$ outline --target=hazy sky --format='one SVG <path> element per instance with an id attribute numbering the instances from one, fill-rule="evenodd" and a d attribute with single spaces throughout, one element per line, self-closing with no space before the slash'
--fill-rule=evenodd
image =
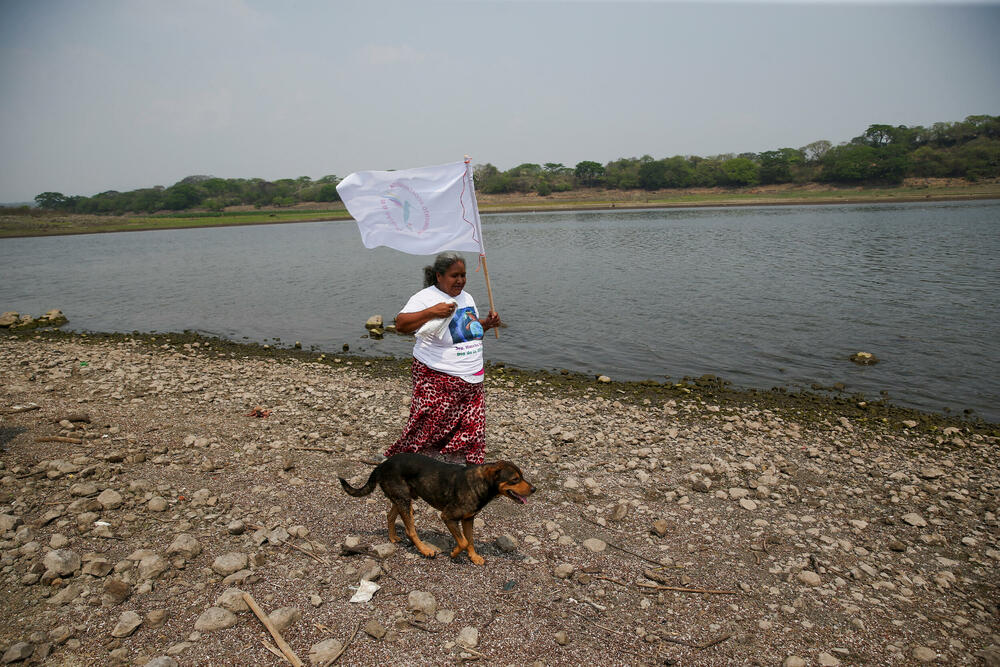
<path id="1" fill-rule="evenodd" d="M 470 156 L 505 170 L 524 162 L 605 162 L 622 157 L 718 154 L 802 146 L 814 140 L 847 141 L 873 123 L 920 125 L 959 120 L 971 114 L 1000 114 L 1000 4 L 803 3 L 551 2 L 361 2 L 222 0 L 0 0 L 0 202 L 28 201 L 43 190 L 82 195 L 171 184 L 191 174 L 270 179 L 438 164 Z"/>

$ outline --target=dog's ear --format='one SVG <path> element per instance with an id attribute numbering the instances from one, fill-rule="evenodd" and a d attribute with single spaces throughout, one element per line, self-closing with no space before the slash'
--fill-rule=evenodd
<path id="1" fill-rule="evenodd" d="M 517 483 L 522 480 L 523 476 L 520 470 L 514 464 L 504 461 L 500 461 L 495 464 L 498 469 L 495 478 L 498 483 Z"/>

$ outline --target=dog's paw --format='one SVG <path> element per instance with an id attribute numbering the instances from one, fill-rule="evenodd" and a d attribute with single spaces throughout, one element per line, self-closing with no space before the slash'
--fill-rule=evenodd
<path id="1" fill-rule="evenodd" d="M 485 562 L 484 558 L 475 553 L 470 553 L 469 556 L 472 563 L 478 566 L 482 566 Z"/>
<path id="2" fill-rule="evenodd" d="M 434 558 L 439 554 L 439 550 L 435 548 L 431 547 L 425 547 L 419 549 L 420 553 L 424 556 L 428 558 Z"/>
<path id="3" fill-rule="evenodd" d="M 463 548 L 456 546 L 450 553 L 450 558 L 454 559 L 458 557 L 464 550 Z"/>

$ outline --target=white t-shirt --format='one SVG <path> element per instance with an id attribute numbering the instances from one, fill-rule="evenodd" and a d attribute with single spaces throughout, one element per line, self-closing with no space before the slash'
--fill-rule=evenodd
<path id="1" fill-rule="evenodd" d="M 430 286 L 413 295 L 399 313 L 418 312 L 452 298 L 456 301 L 456 309 L 442 335 L 425 338 L 418 335 L 413 350 L 413 356 L 432 369 L 458 377 L 470 383 L 480 383 L 484 380 L 483 342 L 484 329 L 478 320 L 478 314 L 474 300 L 467 292 L 463 291 L 456 297 L 452 297 L 434 286 Z"/>

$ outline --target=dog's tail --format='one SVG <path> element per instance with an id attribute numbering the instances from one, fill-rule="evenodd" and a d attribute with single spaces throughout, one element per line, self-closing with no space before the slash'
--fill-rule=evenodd
<path id="1" fill-rule="evenodd" d="M 377 484 L 378 468 L 372 471 L 372 472 L 364 486 L 356 488 L 350 485 L 344 478 L 340 477 L 338 478 L 345 492 L 354 497 L 360 497 L 368 495 L 374 490 Z"/>

